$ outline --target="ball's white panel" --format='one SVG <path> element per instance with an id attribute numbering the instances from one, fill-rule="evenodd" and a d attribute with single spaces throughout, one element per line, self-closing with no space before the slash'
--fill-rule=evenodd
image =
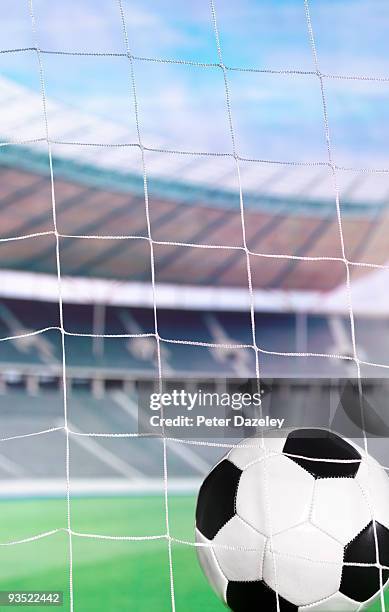
<path id="1" fill-rule="evenodd" d="M 312 511 L 311 521 L 318 527 L 341 542 L 344 546 L 353 539 L 371 520 L 371 513 L 365 497 L 356 481 L 351 478 L 329 478 L 327 479 L 318 479 L 315 484 L 314 501 Z"/>
<path id="2" fill-rule="evenodd" d="M 232 462 L 239 468 L 243 470 L 251 463 L 260 459 L 270 453 L 281 453 L 283 449 L 289 430 L 283 430 L 282 433 L 278 432 L 272 435 L 267 434 L 262 438 L 258 437 L 254 438 L 248 438 L 241 441 L 238 446 L 233 448 L 228 455 L 228 459 Z M 261 445 L 263 441 L 263 447 Z"/>
<path id="3" fill-rule="evenodd" d="M 211 547 L 199 546 L 196 549 L 200 564 L 209 582 L 217 594 L 225 601 L 226 591 L 228 583 L 220 568 L 214 553 Z M 196 529 L 196 542 L 202 544 L 210 544 L 212 543 L 208 540 Z"/>
<path id="4" fill-rule="evenodd" d="M 375 519 L 389 529 L 389 479 L 384 469 L 373 459 L 369 458 L 363 460 L 355 478 L 365 493 L 370 504 L 371 504 Z"/>
<path id="5" fill-rule="evenodd" d="M 262 578 L 263 559 L 266 542 L 266 538 L 259 533 L 237 516 L 234 516 L 218 533 L 213 541 L 214 546 L 214 552 L 223 573 L 228 580 L 244 581 L 261 580 Z M 217 548 L 224 545 L 225 546 L 250 549 L 252 550 L 235 550 L 224 548 Z"/>
<path id="6" fill-rule="evenodd" d="M 268 540 L 265 552 L 263 574 L 265 582 L 273 589 L 277 588 L 280 595 L 295 605 L 302 606 L 317 602 L 334 594 L 339 590 L 342 572 L 343 548 L 339 543 L 310 524 L 306 523 L 272 537 L 273 554 L 270 548 L 270 540 Z"/>
<path id="7" fill-rule="evenodd" d="M 381 596 L 379 591 L 377 594 L 372 597 L 368 600 L 362 603 L 362 604 L 359 609 L 358 607 L 358 612 L 367 611 L 373 603 L 378 601 L 379 603 Z M 383 590 L 386 591 L 389 587 L 389 579 L 383 586 Z"/>
<path id="8" fill-rule="evenodd" d="M 254 464 L 243 471 L 239 484 L 236 501 L 236 508 L 237 514 L 263 535 L 273 534 L 289 528 L 302 522 L 308 518 L 314 483 L 313 477 L 306 471 L 287 457 L 281 456 L 268 457 L 262 461 Z"/>
<path id="9" fill-rule="evenodd" d="M 350 599 L 341 593 L 337 593 L 324 600 L 314 604 L 306 606 L 299 607 L 299 612 L 357 612 L 359 608 L 360 604 Z"/>
<path id="10" fill-rule="evenodd" d="M 244 440 L 241 444 L 245 443 L 247 445 L 256 445 L 254 446 L 239 446 L 232 449 L 228 455 L 228 459 L 233 463 L 239 468 L 243 470 L 249 464 L 262 458 L 266 453 L 265 449 L 259 446 L 260 442 L 256 439 L 252 440 Z"/>

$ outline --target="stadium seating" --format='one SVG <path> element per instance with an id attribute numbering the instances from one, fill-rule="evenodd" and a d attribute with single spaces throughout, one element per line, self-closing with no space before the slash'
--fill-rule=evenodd
<path id="1" fill-rule="evenodd" d="M 24 391 L 9 391 L 0 396 L 0 409 L 2 416 L 2 434 L 3 440 L 0 455 L 0 479 L 21 479 L 54 478 L 65 481 L 65 434 L 63 429 L 37 435 L 27 435 L 55 428 L 62 428 L 64 424 L 63 399 L 59 391 L 43 392 L 35 397 L 28 397 Z M 154 438 L 130 437 L 102 437 L 94 438 L 72 435 L 70 446 L 70 477 L 75 480 L 85 478 L 108 479 L 123 478 L 136 480 L 151 478 L 163 480 L 163 470 L 162 441 Z M 137 432 L 136 409 L 132 416 L 115 400 L 114 392 L 98 400 L 88 392 L 75 391 L 68 397 L 68 425 L 73 432 L 80 433 L 118 434 L 133 433 Z M 222 451 L 208 447 L 196 447 L 177 453 L 176 445 L 171 443 L 169 453 L 169 473 L 172 479 L 200 477 L 202 464 L 209 468 Z M 133 396 L 126 395 L 125 400 L 135 405 Z"/>
<path id="2" fill-rule="evenodd" d="M 61 238 L 61 267 L 64 275 L 151 281 L 151 272 L 141 171 L 125 173 L 121 162 L 114 170 L 101 165 L 100 154 L 91 161 L 54 157 L 57 225 Z M 156 277 L 159 282 L 190 283 L 194 285 L 247 286 L 246 256 L 242 250 L 210 249 L 193 248 L 187 245 L 242 247 L 243 240 L 237 188 L 226 188 L 224 180 L 220 185 L 207 186 L 207 168 L 202 168 L 199 159 L 196 182 L 188 167 L 170 177 L 154 175 L 152 166 L 149 180 L 150 218 L 155 244 Z M 333 191 L 327 185 L 318 196 L 315 191 L 327 174 L 314 168 L 284 168 L 269 180 L 262 181 L 267 171 L 266 164 L 257 164 L 255 178 L 246 187 L 244 166 L 242 170 L 246 225 L 246 243 L 252 254 L 322 258 L 342 257 Z M 3 266 L 8 269 L 56 273 L 55 236 L 40 233 L 53 231 L 49 168 L 46 157 L 41 151 L 19 146 L 3 147 L 0 153 L 0 205 L 2 212 L 2 238 L 40 234 L 20 242 L 11 240 L 1 243 L 0 255 Z M 380 264 L 386 261 L 387 214 L 383 214 L 381 223 L 377 226 L 376 217 L 385 203 L 384 194 L 374 196 L 374 188 L 366 189 L 369 179 L 368 173 L 360 173 L 355 193 L 342 193 L 342 226 L 348 258 L 352 261 Z M 343 263 L 323 259 L 312 262 L 297 259 L 260 257 L 252 255 L 253 288 L 315 289 L 325 291 L 335 287 L 345 280 Z M 367 269 L 351 268 L 351 276 L 365 274 Z M 114 240 L 121 235 L 130 239 Z"/>
<path id="3" fill-rule="evenodd" d="M 173 310 L 160 309 L 158 319 L 164 373 L 171 376 L 188 374 L 201 377 L 216 375 L 254 375 L 254 352 L 250 349 L 228 349 L 200 346 L 194 343 L 223 344 L 252 344 L 250 317 L 247 312 L 228 312 L 212 313 L 192 311 L 180 311 L 180 316 Z M 310 375 L 339 375 L 348 371 L 345 363 L 340 360 L 317 357 L 292 357 L 289 353 L 301 353 L 350 355 L 351 335 L 347 318 L 339 317 L 338 324 L 343 327 L 347 346 L 342 346 L 334 331 L 329 317 L 314 315 L 307 316 L 304 342 L 299 337 L 297 317 L 293 314 L 256 312 L 256 342 L 261 351 L 260 357 L 263 375 L 303 376 L 305 372 Z M 131 377 L 132 372 L 153 378 L 156 374 L 156 338 L 107 337 L 98 342 L 93 337 L 93 306 L 64 304 L 66 362 L 74 377 L 90 377 L 90 372 L 101 372 L 108 379 L 110 373 Z M 59 330 L 53 329 L 41 334 L 8 340 L 2 343 L 0 366 L 3 371 L 11 371 L 22 366 L 39 366 L 41 373 L 51 374 L 60 370 L 62 357 Z M 58 327 L 58 305 L 49 303 L 18 300 L 1 300 L 0 305 L 0 337 L 16 336 L 52 326 Z M 112 335 L 153 334 L 153 318 L 151 309 L 106 307 L 103 334 Z M 386 364 L 386 344 L 389 327 L 372 319 L 358 317 L 356 321 L 357 340 L 365 361 Z"/>

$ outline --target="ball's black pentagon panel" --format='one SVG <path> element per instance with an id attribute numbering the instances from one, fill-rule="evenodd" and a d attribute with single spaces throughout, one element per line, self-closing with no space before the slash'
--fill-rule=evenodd
<path id="1" fill-rule="evenodd" d="M 345 561 L 363 563 L 376 563 L 377 559 L 373 521 L 371 521 L 345 548 Z M 379 561 L 382 565 L 389 566 L 389 530 L 376 521 L 375 526 L 377 536 Z"/>
<path id="2" fill-rule="evenodd" d="M 345 566 L 343 570 L 340 592 L 352 599 L 358 602 L 365 602 L 379 592 L 380 586 L 380 580 L 379 569 L 375 567 L 355 567 Z M 389 575 L 389 571 L 383 569 L 382 576 L 383 585 L 385 583 Z"/>
<path id="3" fill-rule="evenodd" d="M 296 457 L 289 457 L 316 478 L 353 478 L 356 474 L 360 465 L 361 457 L 357 450 L 346 441 L 336 434 L 327 430 L 312 428 L 310 429 L 300 429 L 292 431 L 288 436 L 284 444 L 283 452 L 288 454 L 308 457 L 308 459 L 303 459 Z M 314 461 L 310 461 L 309 458 L 315 459 L 356 460 L 351 463 L 343 463 Z"/>
<path id="4" fill-rule="evenodd" d="M 268 612 L 277 612 L 277 597 L 275 592 L 263 581 L 241 582 L 229 581 L 227 588 L 226 599 L 228 605 L 233 612 L 252 612 L 255 610 L 261 610 Z M 278 598 L 279 602 L 279 612 L 298 612 L 298 607 L 284 599 L 279 594 Z"/>
<path id="5" fill-rule="evenodd" d="M 235 514 L 235 499 L 238 486 L 242 471 L 228 460 L 223 460 L 213 469 L 204 481 L 200 489 L 196 509 L 196 525 L 200 532 L 208 539 L 213 539 L 223 525 L 227 523 Z"/>
<path id="6" fill-rule="evenodd" d="M 340 592 L 359 602 L 365 601 L 376 594 L 380 588 L 380 579 L 379 568 L 373 567 L 347 566 L 346 564 L 343 568 Z M 368 563 L 375 564 L 377 560 L 373 522 L 371 522 L 345 547 L 344 560 L 345 563 Z M 389 530 L 384 527 L 380 523 L 376 522 L 376 527 L 379 557 L 379 561 L 382 565 L 389 566 Z M 382 570 L 382 580 L 384 584 L 389 576 L 389 570 Z"/>

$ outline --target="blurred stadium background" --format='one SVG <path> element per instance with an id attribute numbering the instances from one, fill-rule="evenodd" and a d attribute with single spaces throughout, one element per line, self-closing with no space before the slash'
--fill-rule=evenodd
<path id="1" fill-rule="evenodd" d="M 65 81 L 63 92 L 47 83 L 46 112 L 50 131 L 61 278 L 59 295 L 51 176 L 38 79 L 24 78 L 29 69 L 2 54 L 0 60 L 0 217 L 0 409 L 1 413 L 0 486 L 1 509 L 0 584 L 1 589 L 62 589 L 69 609 L 69 546 L 61 332 L 59 301 L 63 302 L 68 426 L 71 431 L 69 453 L 74 610 L 171 610 L 164 498 L 163 446 L 160 440 L 120 435 L 137 433 L 136 380 L 155 382 L 158 377 L 157 348 L 154 323 L 152 277 L 140 146 L 129 145 L 124 121 L 112 109 L 108 118 L 59 95 L 67 90 L 69 74 L 61 63 L 56 79 Z M 262 377 L 330 377 L 357 376 L 349 311 L 351 299 L 362 376 L 384 377 L 389 365 L 388 271 L 388 172 L 368 172 L 359 150 L 359 170 L 344 163 L 347 137 L 340 138 L 340 164 L 337 172 L 346 258 L 350 261 L 351 296 L 346 288 L 347 272 L 342 252 L 332 173 L 327 161 L 318 161 L 308 140 L 317 133 L 311 116 L 307 125 L 285 129 L 289 156 L 295 131 L 302 134 L 304 155 L 279 163 L 284 144 L 276 127 L 263 137 L 275 140 L 273 160 L 253 150 L 239 160 L 252 279 L 256 338 Z M 216 148 L 206 154 L 183 141 L 183 147 L 167 139 L 154 119 L 144 141 L 151 144 L 144 148 L 155 264 L 156 301 L 164 378 L 175 381 L 230 377 L 246 379 L 255 375 L 246 254 L 243 248 L 239 188 L 235 161 L 231 153 L 219 153 L 211 119 L 203 128 Z M 225 449 L 214 446 L 168 443 L 168 488 L 176 605 L 178 610 L 222 610 L 196 565 L 195 548 L 179 542 L 193 542 L 194 494 L 205 474 Z M 276 11 L 283 28 L 295 9 L 287 3 Z M 54 55 L 44 55 L 50 82 L 55 84 Z M 28 44 L 20 38 L 21 48 L 35 56 L 35 44 Z M 179 126 L 191 121 L 176 108 Z M 319 98 L 314 98 L 318 109 L 318 134 L 322 128 Z M 71 49 L 82 40 L 78 24 Z M 145 93 L 147 111 L 158 113 Z M 97 75 L 96 66 L 82 75 Z M 219 112 L 226 114 L 222 95 Z M 299 61 L 311 52 L 304 47 Z M 15 24 L 22 15 L 12 13 Z M 370 148 L 382 151 L 375 141 Z"/>
<path id="2" fill-rule="evenodd" d="M 43 144 L 6 146 L 0 149 L 2 231 L 0 284 L 1 378 L 2 445 L 0 455 L 1 497 L 6 501 L 2 531 L 9 541 L 48 533 L 48 537 L 0 550 L 8 570 L 0 581 L 5 588 L 62 586 L 66 594 L 67 555 L 63 532 L 49 533 L 66 526 L 66 442 L 63 427 L 62 356 L 49 166 Z M 136 380 L 155 382 L 158 376 L 150 277 L 150 261 L 138 150 L 102 151 L 69 146 L 54 156 L 55 192 L 60 247 L 65 338 L 69 428 L 80 435 L 137 433 Z M 228 376 L 245 378 L 255 376 L 254 351 L 233 346 L 252 344 L 245 256 L 240 247 L 239 195 L 230 159 L 204 160 L 154 153 L 149 184 L 151 220 L 156 247 L 156 271 L 159 332 L 162 338 L 163 375 L 181 384 L 187 376 L 196 381 Z M 308 353 L 351 357 L 353 353 L 342 263 L 336 261 L 252 257 L 257 341 L 263 377 L 331 377 L 355 375 L 353 363 L 345 359 L 294 355 Z M 163 459 L 160 440 L 72 435 L 70 448 L 71 514 L 73 531 L 111 537 L 164 534 Z M 248 225 L 248 246 L 253 253 L 339 258 L 339 236 L 328 169 L 250 164 L 242 169 Z M 169 599 L 165 543 L 85 540 L 75 541 L 74 600 L 82 610 L 143 608 L 169 609 Z M 345 233 L 355 261 L 385 262 L 387 231 L 386 186 L 365 173 L 349 177 L 342 200 Z M 192 542 L 194 491 L 224 448 L 169 443 L 167 450 L 172 534 Z M 355 312 L 358 347 L 365 362 L 385 363 L 389 333 L 386 305 L 373 299 L 367 285 L 379 282 L 376 271 L 353 269 L 353 289 L 360 298 Z M 177 565 L 190 563 L 193 578 L 178 575 L 176 587 L 183 609 L 195 609 L 206 602 L 211 610 L 219 607 L 195 566 L 194 552 L 176 544 Z M 13 114 L 28 96 L 30 130 L 40 118 L 40 99 L 4 78 L 2 108 L 8 107 L 10 126 Z M 149 592 L 147 579 L 143 583 L 133 564 L 157 574 L 166 601 Z M 71 109 L 56 107 L 64 129 L 61 140 L 68 140 L 67 126 L 83 125 L 84 118 Z M 180 246 L 176 243 L 219 245 L 220 249 Z M 101 129 L 98 120 L 88 117 L 88 130 Z M 46 562 L 35 562 L 40 549 Z M 99 571 L 103 587 L 97 588 Z"/>

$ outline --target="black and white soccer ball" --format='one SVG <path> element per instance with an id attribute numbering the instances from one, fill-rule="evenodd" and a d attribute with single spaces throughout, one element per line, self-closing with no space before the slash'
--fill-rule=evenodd
<path id="1" fill-rule="evenodd" d="M 230 451 L 213 469 L 202 484 L 198 497 L 196 513 L 196 538 L 199 561 L 211 585 L 226 604 L 235 612 L 261 610 L 265 612 L 354 612 L 366 609 L 380 594 L 381 586 L 386 587 L 389 571 L 381 566 L 389 566 L 389 479 L 381 466 L 358 446 L 327 430 L 321 429 L 288 430 L 280 437 L 265 436 L 263 448 L 259 439 L 244 440 Z"/>

